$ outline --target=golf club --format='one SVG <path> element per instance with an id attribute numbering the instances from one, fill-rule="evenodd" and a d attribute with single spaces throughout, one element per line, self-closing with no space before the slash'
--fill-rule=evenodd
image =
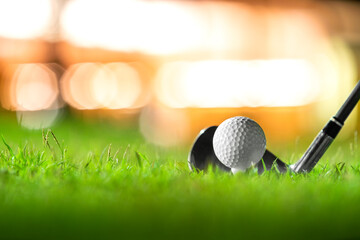
<path id="1" fill-rule="evenodd" d="M 304 172 L 302 173 L 310 172 L 321 158 L 340 131 L 348 117 L 360 99 L 360 80 L 358 82 L 344 103 L 335 115 L 328 122 L 315 138 L 301 158 L 294 164 L 289 166 L 268 150 L 266 149 L 261 161 L 254 165 L 258 170 L 259 175 L 266 170 L 270 170 L 274 167 L 280 172 L 285 172 L 290 170 L 296 173 Z M 202 130 L 195 140 L 188 157 L 188 163 L 190 170 L 206 170 L 209 164 L 216 166 L 225 171 L 230 171 L 231 169 L 222 164 L 215 154 L 213 147 L 213 139 L 217 126 L 212 126 L 203 130 Z"/>

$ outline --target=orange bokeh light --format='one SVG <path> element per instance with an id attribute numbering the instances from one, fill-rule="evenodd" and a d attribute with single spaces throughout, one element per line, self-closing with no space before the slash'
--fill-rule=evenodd
<path id="1" fill-rule="evenodd" d="M 20 65 L 16 72 L 12 81 L 16 82 L 15 89 L 16 110 L 20 110 L 31 110 L 29 111 L 41 110 L 50 108 L 58 97 L 59 93 L 56 76 L 50 69 L 39 64 L 23 64 L 25 65 Z"/>
<path id="2" fill-rule="evenodd" d="M 139 107 L 136 102 L 141 96 L 143 89 L 142 83 L 136 69 L 128 64 L 122 63 L 111 63 L 107 64 L 93 63 L 82 63 L 71 66 L 63 77 L 61 83 L 62 91 L 65 101 L 69 103 L 72 106 L 79 109 L 93 109 L 106 108 L 110 109 L 133 108 Z"/>
<path id="3" fill-rule="evenodd" d="M 25 111 L 34 111 L 59 108 L 61 104 L 60 100 L 58 84 L 58 79 L 56 74 L 50 65 L 42 64 L 21 64 L 8 66 L 4 72 L 4 76 L 2 86 L 2 104 L 5 109 Z"/>

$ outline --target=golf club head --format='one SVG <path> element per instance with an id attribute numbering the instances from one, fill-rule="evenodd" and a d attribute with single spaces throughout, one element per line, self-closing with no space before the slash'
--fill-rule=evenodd
<path id="1" fill-rule="evenodd" d="M 215 154 L 213 147 L 213 137 L 216 130 L 218 126 L 212 126 L 205 129 L 201 130 L 199 134 L 196 138 L 188 156 L 188 163 L 190 170 L 195 171 L 203 170 L 206 171 L 210 164 L 211 165 L 227 172 L 231 172 L 231 168 L 229 168 L 223 164 L 220 161 Z M 278 171 L 282 173 L 288 171 L 288 166 L 278 158 L 272 153 L 266 149 L 266 150 L 262 158 L 255 166 L 258 170 L 258 173 L 261 174 L 266 170 L 268 171 L 273 169 L 275 167 Z"/>
<path id="2" fill-rule="evenodd" d="M 195 140 L 191 150 L 188 157 L 188 165 L 191 171 L 202 170 L 206 171 L 209 165 L 215 166 L 227 172 L 231 172 L 231 169 L 227 167 L 223 164 L 220 161 L 216 156 L 213 147 L 213 137 L 216 130 L 218 126 L 212 126 L 205 129 L 201 130 Z"/>

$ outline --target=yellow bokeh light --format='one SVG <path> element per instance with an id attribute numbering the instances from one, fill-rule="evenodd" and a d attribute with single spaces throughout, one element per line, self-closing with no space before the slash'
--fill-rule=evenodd
<path id="1" fill-rule="evenodd" d="M 12 1 L 4 0 L 0 0 L 0 36 L 11 38 L 23 39 L 24 38 L 34 38 L 42 36 L 45 34 L 47 29 L 51 23 L 53 12 L 53 0 L 10 0 Z"/>

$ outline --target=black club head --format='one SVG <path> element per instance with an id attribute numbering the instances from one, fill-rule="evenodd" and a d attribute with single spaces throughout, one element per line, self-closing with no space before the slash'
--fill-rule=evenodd
<path id="1" fill-rule="evenodd" d="M 213 137 L 216 130 L 218 126 L 212 126 L 205 129 L 201 130 L 199 134 L 196 138 L 188 157 L 188 163 L 189 167 L 192 171 L 197 170 L 204 170 L 206 171 L 209 165 L 216 166 L 225 171 L 229 172 L 231 169 L 227 167 L 223 164 L 220 161 L 216 156 L 213 149 Z"/>

